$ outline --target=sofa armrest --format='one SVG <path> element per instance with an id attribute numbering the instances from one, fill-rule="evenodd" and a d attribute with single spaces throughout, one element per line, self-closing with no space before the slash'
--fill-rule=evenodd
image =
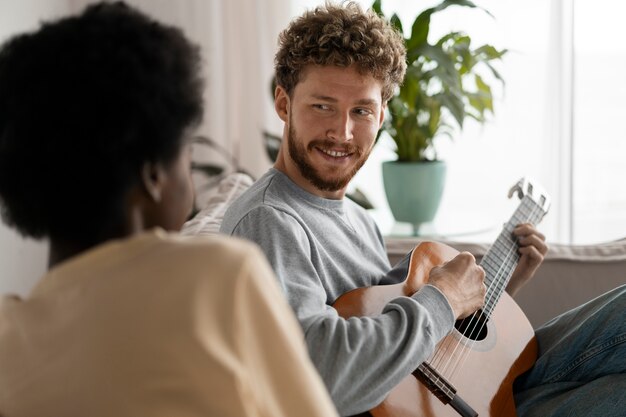
<path id="1" fill-rule="evenodd" d="M 618 286 L 626 284 L 626 239 L 617 241 L 591 245 L 573 245 L 551 244 L 544 261 L 533 280 L 520 290 L 515 299 L 535 328 L 554 317 L 595 297 Z M 386 240 L 388 254 L 392 265 L 401 259 L 421 241 L 419 238 L 390 238 Z M 490 244 L 480 244 L 468 242 L 442 241 L 460 251 L 467 251 L 473 254 L 479 261 L 489 248 Z"/>

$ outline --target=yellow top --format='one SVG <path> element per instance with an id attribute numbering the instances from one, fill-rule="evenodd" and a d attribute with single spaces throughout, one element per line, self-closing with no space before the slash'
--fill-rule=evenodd
<path id="1" fill-rule="evenodd" d="M 240 416 L 325 416 L 338 416 L 331 401 L 306 352 L 302 333 L 261 252 L 249 243 L 228 237 L 182 237 L 157 230 L 126 240 L 109 242 L 56 266 L 43 277 L 28 298 L 4 297 L 0 303 L 0 414 L 9 417 L 61 416 L 65 417 Z"/>

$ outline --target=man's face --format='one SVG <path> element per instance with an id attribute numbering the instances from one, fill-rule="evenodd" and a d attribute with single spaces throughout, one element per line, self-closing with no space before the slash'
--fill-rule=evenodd
<path id="1" fill-rule="evenodd" d="M 384 116 L 384 108 L 381 97 L 382 84 L 369 75 L 360 75 L 354 67 L 344 68 L 332 66 L 325 67 L 311 65 L 305 69 L 290 98 L 279 86 L 276 95 L 276 107 L 279 115 L 285 122 L 285 138 L 276 168 L 284 172 L 295 182 L 311 193 L 327 198 L 343 198 L 348 183 L 368 158 Z"/>

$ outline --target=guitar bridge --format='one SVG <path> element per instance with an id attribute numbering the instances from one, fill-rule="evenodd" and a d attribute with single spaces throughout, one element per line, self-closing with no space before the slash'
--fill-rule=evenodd
<path id="1" fill-rule="evenodd" d="M 456 394 L 456 389 L 429 364 L 423 361 L 412 374 L 423 384 L 443 403 L 452 407 L 461 417 L 477 417 L 478 413 L 471 408 L 461 397 Z"/>

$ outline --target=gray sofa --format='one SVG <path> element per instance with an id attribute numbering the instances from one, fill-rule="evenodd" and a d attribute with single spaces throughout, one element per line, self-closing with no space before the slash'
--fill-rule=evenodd
<path id="1" fill-rule="evenodd" d="M 515 298 L 531 323 L 535 328 L 557 315 L 581 304 L 615 287 L 626 284 L 626 239 L 600 244 L 575 246 L 571 245 L 551 244 L 543 264 L 538 271 L 534 279 L 521 290 Z M 417 238 L 387 238 L 386 243 L 390 261 L 394 264 L 401 259 L 421 241 Z M 479 260 L 489 250 L 489 244 L 479 244 L 463 242 L 443 242 L 460 251 L 469 251 Z"/>

